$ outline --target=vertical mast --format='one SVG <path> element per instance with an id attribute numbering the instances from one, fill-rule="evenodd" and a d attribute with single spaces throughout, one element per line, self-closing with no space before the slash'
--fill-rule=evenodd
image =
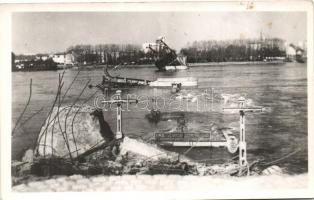
<path id="1" fill-rule="evenodd" d="M 246 166 L 247 164 L 246 148 L 245 133 L 245 114 L 243 110 L 244 106 L 245 99 L 244 98 L 240 98 L 239 100 L 240 114 L 240 133 L 239 150 L 240 152 L 239 156 L 239 160 L 240 166 Z"/>
<path id="2" fill-rule="evenodd" d="M 117 102 L 117 109 L 116 107 L 117 115 L 117 124 L 116 139 L 121 139 L 123 135 L 122 132 L 122 113 L 121 106 L 122 106 L 120 102 Z M 119 90 L 116 91 L 117 99 L 118 101 L 121 100 L 121 91 Z"/>

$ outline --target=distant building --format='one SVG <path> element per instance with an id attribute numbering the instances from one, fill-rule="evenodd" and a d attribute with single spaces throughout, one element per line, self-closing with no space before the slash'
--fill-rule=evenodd
<path id="1" fill-rule="evenodd" d="M 18 69 L 24 69 L 24 63 L 20 63 L 22 64 L 17 64 L 16 67 Z"/>
<path id="2" fill-rule="evenodd" d="M 303 56 L 304 52 L 304 50 L 300 48 L 299 47 L 296 51 L 296 55 Z"/>
<path id="3" fill-rule="evenodd" d="M 286 48 L 286 56 L 288 59 L 292 59 L 292 60 L 296 58 L 296 48 L 295 50 L 294 46 L 290 45 Z"/>
<path id="4" fill-rule="evenodd" d="M 296 61 L 302 63 L 306 62 L 307 60 L 307 52 L 303 49 L 299 47 L 296 49 Z"/>
<path id="5" fill-rule="evenodd" d="M 65 54 L 64 63 L 66 65 L 73 65 L 75 60 L 75 58 L 73 54 L 71 53 L 67 53 Z"/>
<path id="6" fill-rule="evenodd" d="M 41 59 L 45 61 L 46 60 L 50 57 L 47 55 L 46 56 L 42 56 Z"/>
<path id="7" fill-rule="evenodd" d="M 48 59 L 49 57 L 49 55 L 47 54 L 37 54 L 35 58 L 35 60 L 43 60 L 44 61 Z"/>
<path id="8" fill-rule="evenodd" d="M 56 53 L 58 54 L 54 54 L 52 57 L 53 61 L 59 64 L 65 64 L 66 58 L 64 57 L 66 57 L 64 53 Z"/>
<path id="9" fill-rule="evenodd" d="M 23 55 L 16 55 L 15 62 L 16 63 L 18 63 L 28 61 L 36 60 L 36 56 L 34 55 L 25 55 L 21 54 Z"/>

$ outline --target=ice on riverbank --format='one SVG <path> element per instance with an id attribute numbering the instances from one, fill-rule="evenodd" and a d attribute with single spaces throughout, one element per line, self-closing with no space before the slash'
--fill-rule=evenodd
<path id="1" fill-rule="evenodd" d="M 197 86 L 197 79 L 192 77 L 182 77 L 178 78 L 159 78 L 155 81 L 151 82 L 150 85 L 152 87 L 171 87 L 173 83 L 179 84 L 180 83 L 181 83 L 183 87 L 193 87 Z"/>
<path id="2" fill-rule="evenodd" d="M 125 137 L 123 141 L 120 146 L 120 155 L 124 155 L 130 152 L 152 160 L 165 159 L 178 159 L 178 154 L 176 153 L 167 151 L 160 148 L 155 145 L 146 143 L 138 140 Z"/>
<path id="3" fill-rule="evenodd" d="M 74 157 L 84 152 L 103 140 L 103 139 L 100 133 L 100 126 L 99 122 L 95 117 L 91 115 L 93 108 L 89 106 L 69 106 L 67 107 L 55 107 L 52 112 L 50 117 L 48 117 L 44 125 L 41 129 L 38 139 L 38 146 L 37 153 L 41 156 L 51 156 L 51 155 L 63 157 L 69 157 L 71 151 L 71 156 Z"/>

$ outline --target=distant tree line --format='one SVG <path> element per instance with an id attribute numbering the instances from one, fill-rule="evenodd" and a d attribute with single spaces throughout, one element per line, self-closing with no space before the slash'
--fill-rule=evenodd
<path id="1" fill-rule="evenodd" d="M 181 53 L 187 56 L 187 62 L 191 63 L 200 62 L 215 62 L 238 61 L 261 61 L 267 59 L 271 59 L 275 57 L 284 57 L 285 53 L 284 40 L 276 38 L 269 38 L 265 39 L 249 40 L 250 39 L 242 40 L 236 40 L 218 41 L 214 40 L 202 41 L 195 41 L 184 48 L 181 49 Z"/>
<path id="2" fill-rule="evenodd" d="M 22 55 L 16 56 L 12 51 L 11 56 L 11 70 L 14 71 L 32 71 L 51 70 L 57 70 L 57 63 L 56 63 L 51 59 L 53 58 L 49 58 L 45 60 L 38 59 L 32 58 L 35 56 L 26 56 Z M 26 60 L 23 60 L 23 61 L 19 63 L 15 63 L 15 61 L 17 57 L 20 59 L 22 58 Z"/>
<path id="3" fill-rule="evenodd" d="M 212 40 L 196 41 L 189 43 L 185 47 L 181 49 L 180 53 L 187 57 L 187 63 L 206 62 L 216 62 L 239 61 L 259 61 L 275 59 L 278 57 L 285 57 L 286 55 L 284 40 L 277 38 L 261 38 L 259 39 L 249 39 L 227 40 L 222 41 Z M 68 47 L 64 53 L 61 53 L 67 61 L 69 57 L 74 64 L 90 65 L 91 64 L 100 64 L 119 65 L 124 64 L 128 65 L 137 64 L 155 64 L 158 57 L 153 51 L 144 51 L 141 45 L 133 44 L 100 44 L 96 45 L 76 45 Z M 12 52 L 12 69 L 13 71 L 21 69 L 28 70 L 49 70 L 57 68 L 56 64 L 51 57 L 51 55 L 38 54 L 34 55 L 15 55 Z M 46 56 L 46 59 L 37 59 L 42 57 L 40 56 Z M 18 63 L 13 63 L 15 59 Z"/>
<path id="4" fill-rule="evenodd" d="M 148 64 L 153 63 L 154 56 L 152 52 L 146 53 L 142 50 L 140 45 L 130 44 L 102 44 L 98 45 L 80 45 L 70 46 L 66 51 L 67 53 L 71 53 L 74 57 L 75 62 L 79 64 L 108 64 L 112 65 L 123 64 Z"/>
<path id="5" fill-rule="evenodd" d="M 11 54 L 11 71 L 15 71 L 17 69 L 15 63 L 16 56 L 12 51 Z"/>

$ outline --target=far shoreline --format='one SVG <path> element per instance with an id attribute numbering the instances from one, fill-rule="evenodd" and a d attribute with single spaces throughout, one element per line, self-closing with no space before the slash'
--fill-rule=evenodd
<path id="1" fill-rule="evenodd" d="M 235 62 L 237 61 L 232 61 L 230 62 L 213 62 L 195 63 L 188 63 L 189 68 L 190 67 L 201 66 L 208 66 L 231 65 L 254 65 L 258 64 L 260 65 L 267 64 L 286 64 L 286 62 L 282 61 L 241 61 Z"/>
<path id="2" fill-rule="evenodd" d="M 187 63 L 188 67 L 192 67 L 209 66 L 216 66 L 235 65 L 257 65 L 278 64 L 285 64 L 288 62 L 280 61 L 243 61 L 235 62 L 237 61 L 232 61 L 230 62 L 208 62 L 200 63 L 202 62 L 194 63 Z M 132 65 L 120 65 L 121 68 L 127 67 L 128 68 L 145 68 L 156 67 L 155 64 L 136 64 Z M 102 68 L 106 65 L 101 64 L 99 65 L 94 65 L 90 64 L 92 65 L 79 66 L 78 68 L 87 69 Z M 111 69 L 119 65 L 114 65 L 116 66 L 108 66 L 108 69 Z"/>
<path id="3" fill-rule="evenodd" d="M 230 62 L 214 62 L 194 63 L 188 63 L 188 67 L 198 67 L 215 66 L 219 66 L 238 65 L 271 65 L 269 64 L 278 65 L 282 65 L 287 63 L 288 62 L 280 61 L 241 61 L 237 62 L 234 61 Z M 27 72 L 48 71 L 56 71 L 68 69 L 73 70 L 88 70 L 99 69 L 104 67 L 107 65 L 101 64 L 91 64 L 89 65 L 82 65 L 64 68 L 59 68 L 55 70 L 51 70 L 47 69 L 43 70 L 44 69 L 38 70 L 15 70 L 11 72 Z M 120 68 L 153 68 L 156 66 L 153 64 L 141 64 L 137 65 L 135 64 L 133 65 L 120 65 L 119 69 Z M 108 69 L 112 69 L 116 66 L 108 66 Z"/>

